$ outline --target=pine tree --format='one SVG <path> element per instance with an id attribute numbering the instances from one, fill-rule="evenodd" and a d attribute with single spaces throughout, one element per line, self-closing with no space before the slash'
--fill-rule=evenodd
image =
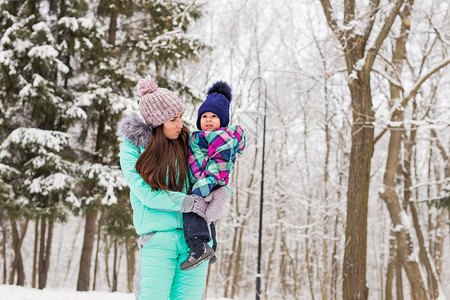
<path id="1" fill-rule="evenodd" d="M 185 85 L 171 80 L 170 75 L 183 61 L 195 59 L 205 47 L 199 40 L 187 34 L 188 24 L 201 16 L 199 5 L 176 1 L 100 1 L 98 8 L 85 0 L 62 1 L 21 1 L 4 2 L 0 4 L 0 114 L 0 136 L 4 141 L 0 146 L 0 208 L 12 221 L 15 243 L 20 246 L 20 239 L 24 236 L 29 219 L 34 219 L 40 226 L 39 262 L 35 259 L 32 271 L 39 264 L 39 287 L 45 287 L 49 265 L 53 226 L 55 221 L 65 221 L 68 212 L 86 215 L 85 238 L 80 266 L 78 290 L 89 290 L 91 261 L 98 211 L 103 213 L 108 234 L 120 242 L 126 242 L 132 256 L 134 235 L 127 230 L 114 230 L 110 228 L 131 228 L 131 209 L 124 214 L 115 214 L 114 210 L 124 206 L 128 193 L 118 163 L 119 142 L 115 134 L 117 122 L 124 111 L 137 112 L 137 103 L 134 88 L 139 78 L 149 75 L 158 80 L 160 85 L 188 95 L 191 91 Z M 16 248 L 15 268 L 19 284 L 24 281 L 20 247 Z M 16 227 L 16 219 L 21 219 L 21 233 Z"/>
<path id="2" fill-rule="evenodd" d="M 60 78 L 69 72 L 68 68 L 59 58 L 58 45 L 51 28 L 41 14 L 42 10 L 38 1 L 21 3 L 6 2 L 1 4 L 0 30 L 4 33 L 0 41 L 0 102 L 3 109 L 0 127 L 0 135 L 5 139 L 0 146 L 0 158 L 2 163 L 15 172 L 13 176 L 4 176 L 2 181 L 12 187 L 7 196 L 1 199 L 2 207 L 10 218 L 13 231 L 20 216 L 25 216 L 24 224 L 28 224 L 28 219 L 33 217 L 41 220 L 41 235 L 39 273 L 39 288 L 45 287 L 49 263 L 53 224 L 54 220 L 64 220 L 66 213 L 64 205 L 75 182 L 73 175 L 75 167 L 71 162 L 70 136 L 66 133 L 71 121 L 68 114 L 73 98 L 60 82 Z M 10 284 L 17 269 L 18 275 L 18 284 L 23 284 L 23 274 L 20 250 L 20 237 L 14 239 L 15 258 L 10 275 Z M 22 240 L 27 226 L 22 226 Z M 45 241 L 45 230 L 49 230 Z"/>

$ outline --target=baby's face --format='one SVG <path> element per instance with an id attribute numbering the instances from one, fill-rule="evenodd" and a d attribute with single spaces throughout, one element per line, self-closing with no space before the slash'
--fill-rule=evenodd
<path id="1" fill-rule="evenodd" d="M 215 114 L 211 112 L 206 112 L 201 115 L 200 126 L 202 130 L 209 131 L 213 131 L 219 128 L 220 126 L 220 121 L 219 117 Z"/>

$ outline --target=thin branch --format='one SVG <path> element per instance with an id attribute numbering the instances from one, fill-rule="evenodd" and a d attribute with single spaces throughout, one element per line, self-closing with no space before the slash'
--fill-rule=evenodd
<path id="1" fill-rule="evenodd" d="M 377 73 L 389 81 L 389 83 L 398 88 L 403 92 L 404 92 L 404 88 L 402 84 L 399 80 L 401 79 L 397 77 L 398 80 L 396 80 L 388 75 L 388 74 L 381 72 L 376 69 L 373 69 L 374 72 Z"/>
<path id="2" fill-rule="evenodd" d="M 374 145 L 380 140 L 383 135 L 387 132 L 388 128 L 384 128 L 380 134 L 376 137 L 375 137 L 374 141 Z"/>
<path id="3" fill-rule="evenodd" d="M 346 43 L 344 38 L 343 37 L 344 34 L 342 30 L 338 27 L 337 22 L 333 15 L 333 10 L 332 8 L 329 0 L 320 0 L 328 25 L 338 39 L 342 46 L 343 47 L 345 47 Z"/>
<path id="4" fill-rule="evenodd" d="M 431 129 L 431 136 L 436 139 L 436 144 L 439 150 L 444 161 L 448 161 L 448 157 L 446 148 L 442 145 L 442 143 L 439 139 L 435 129 Z"/>
<path id="5" fill-rule="evenodd" d="M 380 0 L 371 0 L 370 4 L 369 5 L 369 16 L 370 22 L 366 28 L 364 32 L 364 35 L 357 40 L 358 47 L 365 48 L 366 44 L 368 40 L 374 24 L 375 20 L 375 16 L 378 12 L 380 8 L 379 6 Z"/>
<path id="6" fill-rule="evenodd" d="M 346 25 L 355 20 L 355 0 L 344 0 L 344 25 Z"/>
<path id="7" fill-rule="evenodd" d="M 401 103 L 401 107 L 405 108 L 411 98 L 413 98 L 417 93 L 423 83 L 435 73 L 447 65 L 450 64 L 450 59 L 448 59 L 445 61 L 440 65 L 435 68 L 426 75 L 419 81 L 411 92 L 403 99 Z M 388 128 L 385 128 L 376 138 L 375 136 L 374 143 L 375 143 L 387 132 Z"/>
<path id="8" fill-rule="evenodd" d="M 397 1 L 389 16 L 386 20 L 380 32 L 375 41 L 373 48 L 369 49 L 367 55 L 365 62 L 365 75 L 368 77 L 374 63 L 377 54 L 389 32 L 393 24 L 395 19 L 399 12 L 400 8 L 405 0 L 397 0 Z"/>
<path id="9" fill-rule="evenodd" d="M 450 59 L 447 59 L 441 64 L 435 68 L 427 74 L 418 82 L 410 93 L 402 100 L 401 105 L 402 107 L 406 107 L 407 104 L 410 99 L 415 96 L 423 83 L 435 73 L 439 71 L 441 69 L 446 66 L 450 63 Z"/>

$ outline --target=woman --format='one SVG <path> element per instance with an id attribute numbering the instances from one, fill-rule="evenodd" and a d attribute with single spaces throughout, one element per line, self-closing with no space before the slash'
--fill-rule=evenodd
<path id="1" fill-rule="evenodd" d="M 130 188 L 130 199 L 133 209 L 133 221 L 136 231 L 139 235 L 140 260 L 135 277 L 135 294 L 137 299 L 170 299 L 197 300 L 202 298 L 206 278 L 207 264 L 188 271 L 180 271 L 180 264 L 188 258 L 189 250 L 184 240 L 182 218 L 182 212 L 193 212 L 203 217 L 208 206 L 203 197 L 185 194 L 188 189 L 188 148 L 189 130 L 182 124 L 183 105 L 179 98 L 167 89 L 159 88 L 153 80 L 147 78 L 140 81 L 137 88 L 140 97 L 139 110 L 146 123 L 136 116 L 125 118 L 119 123 L 119 134 L 123 135 L 123 142 L 120 152 L 120 163 L 125 178 Z"/>

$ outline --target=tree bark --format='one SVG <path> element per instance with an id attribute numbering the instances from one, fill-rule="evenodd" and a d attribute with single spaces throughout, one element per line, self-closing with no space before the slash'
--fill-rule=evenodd
<path id="1" fill-rule="evenodd" d="M 47 240 L 45 239 L 46 237 L 47 225 L 46 218 L 42 216 L 41 220 L 41 224 L 40 247 L 39 255 L 38 274 L 39 272 L 38 289 L 42 289 L 46 287 L 47 276 L 50 262 L 51 250 L 52 239 L 53 233 L 53 226 L 54 222 L 51 220 L 48 221 L 48 225 Z"/>
<path id="2" fill-rule="evenodd" d="M 95 210 L 86 214 L 86 219 L 84 236 L 82 252 L 80 261 L 80 265 L 78 278 L 77 285 L 77 291 L 88 291 L 90 282 L 90 270 L 93 247 L 95 237 L 95 233 L 97 216 L 97 212 L 96 208 Z"/>
<path id="3" fill-rule="evenodd" d="M 20 233 L 17 227 L 17 219 L 11 218 L 12 237 L 13 243 L 14 255 L 14 259 L 11 268 L 9 283 L 14 284 L 15 273 L 17 276 L 16 284 L 20 286 L 24 286 L 25 280 L 25 274 L 23 266 L 23 261 L 21 253 L 21 247 L 27 231 L 29 219 L 28 218 L 21 224 Z"/>
<path id="4" fill-rule="evenodd" d="M 337 258 L 337 254 L 338 234 L 338 230 L 339 218 L 338 211 L 336 208 L 336 215 L 334 231 L 333 251 L 332 254 L 331 263 L 332 267 L 331 272 L 331 282 L 330 295 L 336 300 L 338 295 L 337 290 L 337 283 L 339 270 Z M 340 199 L 340 197 L 337 198 Z"/>
<path id="5" fill-rule="evenodd" d="M 419 245 L 419 255 L 421 263 L 424 265 L 427 271 L 428 279 L 428 287 L 429 293 L 432 299 L 437 299 L 439 296 L 439 284 L 437 276 L 436 269 L 431 258 L 428 250 L 425 244 L 425 239 L 422 232 L 419 221 L 419 216 L 415 202 L 411 201 L 411 193 L 410 189 L 412 185 L 411 171 L 412 149 L 415 142 L 415 138 L 416 132 L 414 127 L 411 131 L 410 138 L 407 142 L 405 146 L 405 152 L 406 150 L 403 172 L 405 179 L 405 185 L 404 190 L 405 200 L 409 205 L 412 217 L 415 230 Z"/>
<path id="6" fill-rule="evenodd" d="M 442 208 L 438 215 L 436 227 L 436 236 L 433 256 L 435 263 L 438 276 L 441 272 L 442 259 L 444 244 L 444 240 L 446 235 L 444 231 L 447 226 L 446 224 L 450 215 L 450 208 L 448 209 Z M 444 174 L 445 178 L 450 178 L 450 163 L 448 163 L 448 157 L 446 149 L 441 143 L 437 136 L 436 130 L 432 129 L 430 131 L 431 135 L 436 141 L 435 143 L 441 155 L 444 162 L 447 162 L 444 167 Z M 435 170 L 436 178 L 438 178 L 439 174 L 438 170 Z M 430 239 L 430 243 L 432 242 Z"/>
<path id="7" fill-rule="evenodd" d="M 394 232 L 391 231 L 390 238 L 390 248 L 389 252 L 388 265 L 386 273 L 385 297 L 385 300 L 393 300 L 393 287 L 395 266 L 396 248 L 395 237 Z"/>
<path id="8" fill-rule="evenodd" d="M 31 284 L 32 288 L 36 288 L 36 284 L 37 266 L 38 253 L 39 237 L 39 222 L 40 218 L 38 217 L 36 217 L 35 224 L 35 232 L 33 254 L 32 273 L 32 280 Z"/>
<path id="9" fill-rule="evenodd" d="M 100 218 L 97 225 L 97 237 L 96 252 L 94 266 L 94 272 L 93 285 L 92 289 L 93 291 L 96 289 L 97 267 L 98 269 L 98 257 L 100 249 L 101 231 L 101 227 L 103 222 L 104 216 L 104 208 L 101 208 L 101 213 Z"/>
<path id="10" fill-rule="evenodd" d="M 7 276 L 7 265 L 6 252 L 7 236 L 8 236 L 7 232 L 7 228 L 4 222 L 4 212 L 3 208 L 0 208 L 0 223 L 2 230 L 2 246 L 3 266 L 3 279 L 2 283 L 5 284 L 6 284 Z"/>
<path id="11" fill-rule="evenodd" d="M 308 235 L 309 227 L 311 224 L 311 207 L 309 206 L 307 210 L 307 217 L 304 236 L 305 234 L 305 254 L 306 268 L 308 279 L 310 296 L 312 300 L 314 300 L 314 277 L 312 267 L 310 261 L 311 261 L 309 236 Z M 295 273 L 295 268 L 294 271 Z"/>
<path id="12" fill-rule="evenodd" d="M 116 239 L 114 241 L 114 248 L 113 267 L 113 275 L 112 290 L 110 291 L 115 292 L 117 291 L 117 270 L 118 252 L 118 243 Z"/>
<path id="13" fill-rule="evenodd" d="M 385 175 L 383 181 L 385 187 L 385 191 L 379 195 L 386 202 L 388 209 L 394 228 L 397 232 L 397 240 L 400 262 L 402 263 L 411 286 L 411 294 L 414 299 L 428 299 L 424 282 L 419 265 L 419 262 L 413 257 L 414 247 L 412 240 L 412 235 L 404 219 L 409 217 L 406 212 L 399 202 L 400 200 L 395 189 L 395 175 L 400 162 L 399 156 L 402 139 L 402 133 L 401 128 L 390 129 L 390 137 Z M 419 224 L 417 210 L 413 202 L 409 202 L 410 196 L 409 190 L 411 185 L 410 166 L 411 153 L 407 154 L 409 156 L 405 162 L 404 170 L 405 186 L 405 203 L 409 203 L 415 229 L 419 244 L 419 252 L 420 260 L 424 263 L 429 275 L 432 276 L 430 280 L 430 286 L 433 295 L 438 294 L 436 278 L 433 279 L 433 272 L 427 251 L 424 245 L 424 239 Z M 403 59 L 407 53 L 405 47 L 408 36 L 410 25 L 410 6 L 406 4 L 404 9 L 400 14 L 402 20 L 399 38 L 397 38 L 395 48 L 393 55 L 393 63 L 395 74 L 402 74 Z M 395 107 L 391 120 L 395 122 L 402 122 L 404 118 L 402 106 Z M 392 103 L 396 99 L 400 99 L 400 88 L 391 82 L 390 87 Z M 406 147 L 409 153 L 413 145 L 415 132 L 411 134 L 412 139 Z M 408 4 L 412 5 L 414 1 L 410 0 Z"/>
<path id="14" fill-rule="evenodd" d="M 403 279 L 402 270 L 403 270 L 401 261 L 400 261 L 398 253 L 398 248 L 396 252 L 395 262 L 395 266 L 396 286 L 396 300 L 402 300 L 404 299 L 403 292 Z"/>
<path id="15" fill-rule="evenodd" d="M 47 239 L 46 246 L 45 258 L 44 269 L 44 287 L 46 286 L 46 282 L 47 280 L 49 267 L 50 263 L 51 253 L 51 249 L 53 234 L 54 222 L 53 220 L 49 220 L 48 229 Z"/>
<path id="16" fill-rule="evenodd" d="M 361 78 L 361 82 L 356 82 L 350 85 L 352 100 L 353 118 L 352 131 L 352 143 L 350 157 L 349 178 L 347 194 L 347 215 L 345 235 L 345 246 L 343 268 L 343 296 L 344 300 L 357 299 L 368 299 L 368 289 L 366 286 L 366 262 L 368 197 L 370 181 L 371 160 L 373 151 L 374 139 L 374 129 L 372 125 L 367 125 L 373 123 L 373 112 L 371 104 L 370 88 L 369 83 L 370 78 Z M 359 76 L 363 76 L 362 72 Z"/>
<path id="17" fill-rule="evenodd" d="M 109 288 L 111 287 L 111 283 L 109 269 L 109 260 L 110 248 L 110 244 L 108 241 L 108 237 L 106 234 L 104 237 L 104 250 L 105 268 L 105 272 L 107 283 Z"/>
<path id="18" fill-rule="evenodd" d="M 38 281 L 38 288 L 42 290 L 45 286 L 44 277 L 44 273 L 45 245 L 46 225 L 46 219 L 45 217 L 41 217 L 41 223 L 40 238 L 39 253 L 38 272 L 39 276 Z"/>
<path id="19" fill-rule="evenodd" d="M 12 232 L 12 245 L 15 253 L 14 258 L 12 262 L 11 267 L 9 278 L 9 284 L 12 285 L 14 284 L 15 275 L 17 270 L 17 266 L 18 254 L 21 251 L 18 247 L 19 240 L 17 226 L 15 219 L 11 218 L 10 220 Z"/>
<path id="20" fill-rule="evenodd" d="M 118 12 L 116 8 L 112 8 L 111 10 L 110 17 L 110 22 L 108 39 L 108 43 L 112 45 L 113 46 L 115 46 L 116 36 L 117 26 Z"/>
<path id="21" fill-rule="evenodd" d="M 127 266 L 127 284 L 128 292 L 133 292 L 134 277 L 135 271 L 135 251 L 136 239 L 133 237 L 131 237 L 127 240 L 126 245 Z"/>
<path id="22" fill-rule="evenodd" d="M 339 26 L 329 0 L 321 0 L 323 11 L 329 26 L 339 41 L 343 49 L 349 78 L 348 85 L 350 90 L 353 121 L 351 130 L 352 142 L 350 157 L 349 177 L 347 193 L 347 216 L 345 234 L 345 245 L 343 267 L 343 280 L 342 291 L 344 300 L 368 298 L 368 289 L 366 285 L 367 223 L 368 197 L 370 181 L 371 160 L 374 147 L 374 130 L 373 126 L 374 116 L 371 99 L 370 76 L 375 58 L 385 39 L 397 15 L 403 0 L 396 1 L 394 7 L 383 23 L 380 31 L 375 40 L 373 48 L 366 49 L 366 45 L 372 31 L 373 24 L 379 8 L 379 0 L 370 1 L 369 22 L 363 30 L 364 34 L 356 33 L 352 30 L 344 30 Z M 344 15 L 343 24 L 347 25 L 355 20 L 356 14 L 355 0 L 345 0 L 344 5 Z M 356 68 L 356 66 L 362 63 L 363 67 Z"/>
<path id="23" fill-rule="evenodd" d="M 21 224 L 21 228 L 19 240 L 19 252 L 18 263 L 17 268 L 18 266 L 18 273 L 17 271 L 18 276 L 17 281 L 17 285 L 22 286 L 24 286 L 25 282 L 25 273 L 23 263 L 22 255 L 20 250 L 22 246 L 28 227 L 29 222 L 29 218 L 26 218 L 24 222 L 24 223 Z"/>

